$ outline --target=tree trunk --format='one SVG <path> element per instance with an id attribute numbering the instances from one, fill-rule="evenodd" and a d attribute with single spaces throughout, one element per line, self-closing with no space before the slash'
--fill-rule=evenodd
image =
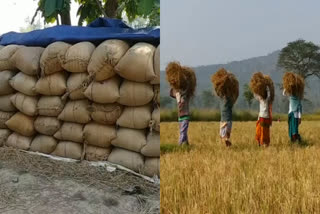
<path id="1" fill-rule="evenodd" d="M 64 25 L 71 25 L 71 23 L 70 12 L 66 12 L 68 13 L 64 13 L 60 14 L 61 20 L 61 24 Z"/>
<path id="2" fill-rule="evenodd" d="M 118 1 L 119 0 L 107 0 L 106 4 L 104 6 L 104 10 L 105 10 L 108 17 L 112 18 L 116 18 L 117 16 L 117 11 L 119 6 Z"/>

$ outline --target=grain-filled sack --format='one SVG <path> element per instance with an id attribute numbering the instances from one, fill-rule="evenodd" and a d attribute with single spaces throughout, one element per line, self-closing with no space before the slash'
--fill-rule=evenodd
<path id="1" fill-rule="evenodd" d="M 10 99 L 12 95 L 8 94 L 10 95 L 6 95 L 0 96 L 0 111 L 11 112 L 17 111 L 16 110 L 16 109 L 14 105 L 12 104 Z"/>
<path id="2" fill-rule="evenodd" d="M 73 73 L 86 72 L 91 56 L 95 48 L 95 46 L 90 42 L 80 42 L 70 47 L 66 52 L 64 56 L 60 58 L 60 62 L 63 68 L 68 71 Z"/>
<path id="3" fill-rule="evenodd" d="M 7 70 L 15 70 L 15 66 L 14 65 L 10 59 L 14 54 L 21 46 L 15 45 L 8 45 L 6 46 L 0 50 L 0 71 Z"/>
<path id="4" fill-rule="evenodd" d="M 150 177 L 153 177 L 155 175 L 160 176 L 160 158 L 146 158 L 142 172 L 145 176 L 146 175 Z"/>
<path id="5" fill-rule="evenodd" d="M 56 117 L 38 116 L 34 122 L 34 126 L 36 131 L 44 135 L 52 136 L 60 129 L 61 125 L 61 121 L 59 121 Z"/>
<path id="6" fill-rule="evenodd" d="M 141 154 L 127 150 L 119 148 L 114 148 L 108 158 L 108 160 L 109 162 L 123 166 L 137 172 L 139 172 L 142 170 L 144 163 L 144 158 Z"/>
<path id="7" fill-rule="evenodd" d="M 19 72 L 18 74 L 13 77 L 9 80 L 9 84 L 16 90 L 26 95 L 32 96 L 36 96 L 37 94 L 35 87 L 37 83 L 37 78 L 34 76 L 27 75 L 22 72 Z"/>
<path id="8" fill-rule="evenodd" d="M 44 116 L 50 116 L 54 117 L 59 115 L 62 111 L 65 105 L 64 100 L 63 102 L 59 96 L 42 96 L 38 101 L 37 107 L 38 111 L 38 114 Z"/>
<path id="9" fill-rule="evenodd" d="M 0 147 L 4 145 L 5 145 L 6 142 L 8 138 L 11 133 L 12 132 L 8 129 L 0 129 Z"/>
<path id="10" fill-rule="evenodd" d="M 104 148 L 88 145 L 86 147 L 85 155 L 85 159 L 89 161 L 106 161 L 108 158 L 112 150 L 111 148 Z"/>
<path id="11" fill-rule="evenodd" d="M 10 119 L 15 113 L 13 112 L 4 112 L 0 111 L 0 129 L 7 129 L 7 126 L 5 125 L 6 121 Z"/>
<path id="12" fill-rule="evenodd" d="M 145 156 L 150 157 L 159 157 L 160 155 L 160 136 L 158 132 L 150 132 L 148 135 L 147 140 L 147 144 L 141 149 L 141 153 Z"/>
<path id="13" fill-rule="evenodd" d="M 29 137 L 21 135 L 17 133 L 12 133 L 8 138 L 5 144 L 7 146 L 24 150 L 29 150 L 32 141 L 32 137 Z"/>
<path id="14" fill-rule="evenodd" d="M 85 98 L 83 91 L 83 88 L 81 88 L 82 83 L 87 79 L 88 75 L 86 72 L 81 72 L 83 73 L 72 73 L 69 77 L 67 81 L 67 92 L 71 93 L 69 94 L 69 98 L 72 100 L 86 99 Z"/>
<path id="15" fill-rule="evenodd" d="M 155 49 L 153 45 L 146 43 L 140 42 L 131 47 L 126 53 L 120 60 L 118 64 L 115 67 L 115 72 L 125 79 L 138 82 L 148 82 L 152 80 L 156 77 L 153 66 L 153 60 Z"/>
<path id="16" fill-rule="evenodd" d="M 120 97 L 118 101 L 118 103 L 119 103 L 126 106 L 141 106 L 149 103 L 153 99 L 154 95 L 153 88 L 151 84 L 147 83 L 141 83 L 130 81 L 125 80 L 121 85 L 120 90 Z"/>
<path id="17" fill-rule="evenodd" d="M 52 96 L 59 96 L 64 94 L 66 90 L 67 86 L 66 74 L 63 72 L 58 72 L 47 76 L 41 77 L 37 82 L 35 88 L 36 92 L 43 95 Z"/>
<path id="18" fill-rule="evenodd" d="M 0 50 L 4 48 L 4 46 L 0 45 Z"/>
<path id="19" fill-rule="evenodd" d="M 115 126 L 105 125 L 100 124 L 93 122 L 92 123 L 86 124 L 83 131 L 85 140 L 88 144 L 100 147 L 106 148 L 111 146 L 111 141 L 117 137 L 116 129 Z"/>
<path id="20" fill-rule="evenodd" d="M 39 135 L 35 137 L 32 142 L 30 148 L 31 151 L 43 153 L 47 154 L 51 154 L 55 149 L 57 145 L 57 141 L 54 137 L 50 136 L 43 135 Z"/>
<path id="21" fill-rule="evenodd" d="M 117 147 L 123 148 L 131 151 L 140 152 L 141 150 L 146 144 L 147 143 L 145 130 L 140 130 L 124 128 L 120 128 L 117 132 L 117 137 L 113 140 L 112 141 L 112 145 L 116 146 Z"/>
<path id="22" fill-rule="evenodd" d="M 144 105 L 146 106 L 134 107 L 125 107 L 123 112 L 120 117 L 117 121 L 117 125 L 124 127 L 136 129 L 144 129 L 148 127 L 151 119 L 151 107 L 148 105 Z"/>
<path id="23" fill-rule="evenodd" d="M 33 116 L 37 115 L 37 106 L 38 98 L 34 96 L 28 96 L 18 92 L 19 93 L 14 94 L 10 99 L 12 104 L 20 111 L 25 114 L 29 116 Z"/>
<path id="24" fill-rule="evenodd" d="M 62 112 L 59 114 L 58 119 L 69 122 L 79 123 L 83 124 L 87 123 L 91 120 L 90 116 L 90 112 L 87 110 L 89 106 L 90 105 L 88 100 L 77 100 L 75 101 L 69 101 L 65 106 Z"/>
<path id="25" fill-rule="evenodd" d="M 88 72 L 91 74 L 95 74 L 95 79 L 96 81 L 100 81 L 108 79 L 112 77 L 116 74 L 114 71 L 114 67 L 119 61 L 127 51 L 129 49 L 129 45 L 125 42 L 120 40 L 107 40 L 100 44 L 94 51 L 91 57 L 88 67 Z"/>
<path id="26" fill-rule="evenodd" d="M 25 136 L 31 137 L 32 136 L 36 133 L 34 127 L 34 122 L 35 118 L 28 116 L 20 112 L 19 112 L 14 115 L 5 123 L 9 129 L 22 135 Z"/>
<path id="27" fill-rule="evenodd" d="M 117 103 L 111 104 L 103 104 L 91 103 L 93 104 L 89 107 L 89 111 L 91 112 L 91 117 L 95 122 L 107 125 L 115 125 L 123 110 L 123 106 Z"/>
<path id="28" fill-rule="evenodd" d="M 40 47 L 20 47 L 15 53 L 12 57 L 11 59 L 16 68 L 28 75 L 38 75 L 40 72 L 40 59 L 41 55 L 44 50 L 44 48 Z"/>
<path id="29" fill-rule="evenodd" d="M 82 154 L 82 145 L 78 143 L 67 141 L 60 141 L 53 152 L 50 154 L 62 157 L 76 159 L 80 159 Z"/>
<path id="30" fill-rule="evenodd" d="M 83 129 L 84 125 L 76 123 L 73 123 L 65 122 L 61 127 L 54 135 L 54 137 L 60 140 L 66 141 L 70 141 L 80 143 L 84 142 L 83 141 Z"/>
<path id="31" fill-rule="evenodd" d="M 66 52 L 71 45 L 64 42 L 54 42 L 47 46 L 45 50 L 43 52 L 40 59 L 40 65 L 42 72 L 44 75 L 48 75 L 57 72 L 62 71 L 63 69 L 60 62 L 59 57 L 63 58 Z"/>
<path id="32" fill-rule="evenodd" d="M 155 108 L 152 113 L 152 120 L 150 122 L 151 129 L 156 131 L 160 132 L 160 110 L 159 108 Z"/>
<path id="33" fill-rule="evenodd" d="M 154 71 L 156 76 L 153 80 L 152 79 L 150 83 L 153 84 L 160 84 L 160 45 L 159 45 L 156 50 L 154 56 Z"/>
<path id="34" fill-rule="evenodd" d="M 158 104 L 159 106 L 160 104 L 160 85 L 154 85 L 154 102 Z"/>
<path id="35" fill-rule="evenodd" d="M 87 98 L 97 103 L 101 103 L 103 104 L 110 103 L 114 103 L 119 99 L 120 95 L 119 91 L 120 83 L 120 78 L 118 77 L 113 77 L 113 78 L 106 80 L 102 82 L 97 82 L 95 81 L 90 84 L 85 91 L 84 94 Z"/>
<path id="36" fill-rule="evenodd" d="M 9 81 L 15 74 L 16 76 L 16 72 L 12 71 L 5 70 L 0 72 L 0 95 L 6 95 L 11 94 L 15 92 L 15 89 L 11 87 L 10 83 L 9 85 Z"/>

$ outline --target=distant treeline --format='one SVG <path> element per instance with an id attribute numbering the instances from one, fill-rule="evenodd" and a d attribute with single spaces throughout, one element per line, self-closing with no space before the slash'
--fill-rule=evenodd
<path id="1" fill-rule="evenodd" d="M 192 110 L 191 113 L 191 121 L 220 121 L 220 112 L 217 110 L 202 109 L 198 109 L 196 110 Z M 238 110 L 237 109 L 233 111 L 233 121 L 256 121 L 258 117 L 258 113 L 259 112 Z M 178 116 L 177 111 L 176 109 L 161 109 L 161 112 L 160 116 L 161 122 L 175 122 L 178 120 Z M 303 114 L 302 116 L 302 120 L 309 120 L 307 121 L 314 120 L 320 120 L 320 111 L 317 112 L 312 114 Z M 273 117 L 273 121 L 287 121 L 288 115 L 283 113 L 279 114 L 280 113 L 275 113 L 271 116 Z"/>

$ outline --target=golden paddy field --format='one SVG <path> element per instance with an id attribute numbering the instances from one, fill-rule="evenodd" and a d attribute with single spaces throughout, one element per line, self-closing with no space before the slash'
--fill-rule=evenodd
<path id="1" fill-rule="evenodd" d="M 231 137 L 233 146 L 228 148 L 219 141 L 219 122 L 190 122 L 189 131 L 190 149 L 177 147 L 178 135 L 178 123 L 161 123 L 161 213 L 165 214 L 178 213 L 190 213 L 194 214 L 205 213 L 320 213 L 320 121 L 302 121 L 300 128 L 301 135 L 304 140 L 303 145 L 291 144 L 288 137 L 287 122 L 274 122 L 271 131 L 271 142 L 268 148 L 258 146 L 254 139 L 255 133 L 255 122 L 234 122 Z"/>

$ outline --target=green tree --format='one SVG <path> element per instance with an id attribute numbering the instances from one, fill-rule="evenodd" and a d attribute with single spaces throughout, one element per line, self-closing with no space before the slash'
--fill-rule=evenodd
<path id="1" fill-rule="evenodd" d="M 71 25 L 70 10 L 70 8 L 71 0 L 39 0 L 38 5 L 38 7 L 32 19 L 31 24 L 32 25 L 36 16 L 37 16 L 38 12 L 41 12 L 43 19 L 44 17 L 45 23 L 54 23 L 56 20 L 58 25 L 60 24 L 60 20 L 61 20 L 61 24 L 66 25 Z"/>
<path id="2" fill-rule="evenodd" d="M 140 17 L 139 24 L 143 18 L 144 26 L 151 26 L 160 25 L 160 0 L 76 0 L 74 1 L 80 4 L 77 14 L 79 17 L 78 25 L 82 25 L 85 20 L 88 24 L 99 17 L 104 17 L 117 18 L 121 19 L 125 16 L 131 24 L 134 21 Z M 45 23 L 52 23 L 57 22 L 57 24 L 71 25 L 70 8 L 71 0 L 39 0 L 37 9 L 33 17 L 31 25 L 34 21 L 34 19 L 39 11 L 45 19 Z"/>
<path id="3" fill-rule="evenodd" d="M 320 47 L 311 42 L 307 42 L 301 39 L 289 43 L 286 47 L 281 50 L 280 55 L 278 61 L 278 66 L 285 69 L 285 70 L 294 72 L 299 74 L 305 79 L 311 76 L 316 76 L 320 79 Z"/>
<path id="4" fill-rule="evenodd" d="M 147 26 L 151 26 L 160 25 L 160 0 L 74 0 L 80 4 L 77 14 L 80 16 L 79 20 L 78 25 L 82 25 L 84 21 L 89 23 L 98 17 L 102 16 L 107 17 L 113 18 L 117 18 L 122 19 L 124 14 L 130 23 L 134 21 L 137 17 L 144 18 Z"/>
<path id="5" fill-rule="evenodd" d="M 251 108 L 252 103 L 254 96 L 248 84 L 245 84 L 244 86 L 244 90 L 243 95 L 246 101 L 246 104 L 247 102 L 249 108 Z"/>
<path id="6" fill-rule="evenodd" d="M 213 95 L 211 90 L 203 90 L 201 94 L 201 96 L 202 102 L 204 107 L 212 107 L 214 105 L 215 99 L 214 95 Z"/>

